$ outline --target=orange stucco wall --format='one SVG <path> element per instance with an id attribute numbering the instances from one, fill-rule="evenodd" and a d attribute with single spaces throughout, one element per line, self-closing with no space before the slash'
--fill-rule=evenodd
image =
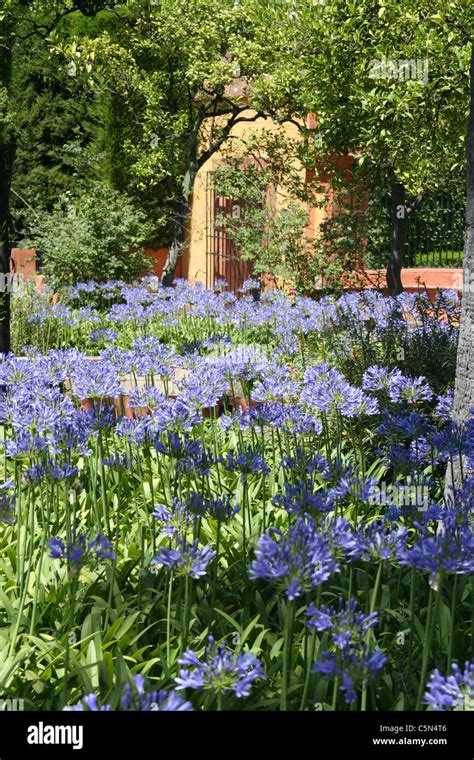
<path id="1" fill-rule="evenodd" d="M 214 170 L 225 160 L 223 152 L 217 152 L 209 159 L 200 170 L 196 179 L 191 205 L 190 225 L 188 233 L 188 244 L 183 255 L 183 276 L 187 277 L 190 282 L 206 282 L 206 264 L 211 267 L 213 262 L 206 262 L 207 243 L 206 238 L 207 211 L 206 202 L 206 183 L 207 173 Z M 278 125 L 269 118 L 259 118 L 252 122 L 236 124 L 231 133 L 233 144 L 244 151 L 247 137 L 251 133 L 263 128 L 267 131 L 272 132 L 283 131 L 286 137 L 293 139 L 298 139 L 299 135 L 298 127 L 294 124 Z M 285 202 L 285 197 L 283 193 L 279 193 L 276 199 L 277 207 Z M 310 224 L 318 223 L 318 209 L 316 209 Z M 250 117 L 255 114 L 250 108 L 241 115 L 245 117 Z M 304 179 L 304 170 L 301 166 L 301 174 Z"/>

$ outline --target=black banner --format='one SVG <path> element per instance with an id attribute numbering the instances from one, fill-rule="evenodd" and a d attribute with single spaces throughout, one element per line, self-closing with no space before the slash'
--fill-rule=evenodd
<path id="1" fill-rule="evenodd" d="M 127 752 L 182 755 L 187 750 L 226 754 L 262 752 L 266 758 L 274 748 L 281 754 L 288 745 L 306 755 L 309 748 L 312 756 L 333 753 L 336 758 L 362 753 L 371 757 L 388 757 L 451 758 L 471 760 L 474 756 L 474 721 L 470 712 L 436 713 L 412 713 L 308 712 L 297 713 L 247 712 L 167 713 L 100 712 L 17 712 L 1 711 L 0 716 L 0 760 L 16 760 L 23 757 L 94 758 L 106 755 L 106 759 L 127 757 Z"/>

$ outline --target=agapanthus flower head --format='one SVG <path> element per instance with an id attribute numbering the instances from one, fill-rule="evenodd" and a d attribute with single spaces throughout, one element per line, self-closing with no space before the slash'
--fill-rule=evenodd
<path id="1" fill-rule="evenodd" d="M 119 711 L 135 712 L 154 711 L 192 711 L 193 707 L 189 701 L 185 701 L 182 696 L 173 690 L 157 690 L 150 687 L 145 677 L 141 675 L 134 675 L 132 678 L 133 686 L 127 683 L 124 688 L 124 693 L 120 702 Z M 97 694 L 91 693 L 74 705 L 64 707 L 63 711 L 112 711 L 110 703 L 99 705 Z"/>
<path id="2" fill-rule="evenodd" d="M 84 532 L 74 537 L 70 543 L 66 544 L 56 537 L 50 538 L 48 542 L 50 553 L 50 557 L 53 559 L 67 560 L 71 574 L 78 574 L 83 567 L 87 566 L 92 566 L 104 560 L 115 559 L 115 553 L 110 542 L 102 533 L 98 533 L 95 539 L 90 540 Z"/>
<path id="3" fill-rule="evenodd" d="M 128 406 L 133 409 L 138 408 L 144 408 L 152 410 L 162 406 L 166 406 L 167 402 L 167 399 L 164 393 L 158 388 L 154 386 L 145 386 L 143 387 L 138 387 L 129 393 Z"/>
<path id="4" fill-rule="evenodd" d="M 468 440 L 468 431 L 464 424 L 459 424 L 454 421 L 450 421 L 441 431 L 437 431 L 430 435 L 429 444 L 435 451 L 433 456 L 435 463 L 442 461 L 446 461 L 451 457 L 455 458 L 467 453 L 469 447 Z"/>
<path id="5" fill-rule="evenodd" d="M 432 707 L 437 711 L 474 711 L 474 662 L 465 661 L 464 669 L 454 662 L 451 667 L 451 673 L 447 676 L 442 676 L 438 668 L 431 674 L 424 697 L 424 702 Z"/>
<path id="6" fill-rule="evenodd" d="M 245 383 L 258 379 L 269 370 L 269 359 L 265 354 L 261 346 L 239 346 L 229 351 L 222 359 L 220 366 L 224 377 L 231 381 L 238 381 Z"/>
<path id="7" fill-rule="evenodd" d="M 371 560 L 395 561 L 401 556 L 406 549 L 408 536 L 408 531 L 404 526 L 391 524 L 393 523 L 384 517 L 374 520 L 369 523 L 362 523 L 358 531 L 358 538 L 362 559 L 367 561 Z"/>
<path id="8" fill-rule="evenodd" d="M 292 380 L 290 368 L 285 366 L 270 367 L 268 372 L 263 373 L 262 377 L 256 382 L 252 389 L 252 397 L 254 401 L 271 402 L 280 400 L 284 396 L 286 400 L 296 398 L 298 391 L 298 384 Z"/>
<path id="9" fill-rule="evenodd" d="M 253 579 L 263 579 L 275 584 L 291 600 L 296 598 L 327 580 L 333 572 L 338 571 L 338 565 L 331 552 L 329 537 L 318 532 L 315 521 L 310 518 L 299 517 L 286 535 L 280 530 L 272 528 L 260 537 L 255 559 L 252 564 L 250 574 Z"/>
<path id="10" fill-rule="evenodd" d="M 31 431 L 25 428 L 15 431 L 13 435 L 5 440 L 0 441 L 0 446 L 4 447 L 7 456 L 20 459 L 26 459 L 40 457 L 48 448 L 48 442 L 46 437 L 37 433 Z"/>
<path id="11" fill-rule="evenodd" d="M 220 368 L 211 364 L 206 365 L 201 362 L 195 366 L 194 371 L 178 383 L 180 395 L 187 403 L 199 409 L 204 408 L 211 408 L 215 406 L 227 390 L 227 382 L 223 372 Z"/>
<path id="12" fill-rule="evenodd" d="M 387 657 L 378 649 L 371 653 L 365 641 L 359 649 L 349 648 L 347 652 L 338 651 L 334 652 L 324 651 L 314 665 L 313 670 L 331 677 L 338 677 L 340 681 L 340 689 L 344 694 L 346 703 L 357 701 L 357 688 L 363 688 L 383 667 L 387 661 Z"/>
<path id="13" fill-rule="evenodd" d="M 76 367 L 71 377 L 71 383 L 74 395 L 80 399 L 112 397 L 118 396 L 121 392 L 121 387 L 116 369 L 111 366 L 108 362 L 103 360 L 99 361 L 85 361 Z"/>
<path id="14" fill-rule="evenodd" d="M 237 654 L 228 649 L 224 641 L 220 645 L 216 645 L 214 638 L 210 635 L 203 659 L 201 659 L 189 648 L 178 662 L 185 667 L 180 669 L 179 675 L 175 680 L 178 690 L 189 688 L 200 690 L 211 690 L 217 693 L 225 693 L 232 690 L 238 698 L 247 696 L 254 681 L 265 677 L 261 662 L 250 652 Z"/>
<path id="15" fill-rule="evenodd" d="M 122 454 L 118 452 L 113 452 L 109 456 L 102 459 L 102 463 L 107 467 L 113 470 L 119 471 L 123 471 L 132 470 L 133 464 L 133 458 L 126 454 Z"/>
<path id="16" fill-rule="evenodd" d="M 309 619 L 306 625 L 319 631 L 330 631 L 335 645 L 342 649 L 356 643 L 360 643 L 365 639 L 367 632 L 378 623 L 378 613 L 374 612 L 366 616 L 361 610 L 357 601 L 353 599 L 346 601 L 339 597 L 337 607 L 324 605 L 318 608 L 312 603 L 305 612 Z"/>
<path id="17" fill-rule="evenodd" d="M 97 693 L 91 693 L 86 695 L 78 702 L 72 705 L 63 707 L 63 711 L 79 711 L 83 712 L 90 711 L 94 712 L 111 711 L 111 705 L 107 703 L 99 705 Z"/>
<path id="18" fill-rule="evenodd" d="M 429 426 L 427 418 L 415 411 L 412 411 L 407 414 L 397 414 L 385 411 L 384 418 L 376 430 L 377 434 L 385 438 L 389 441 L 395 441 L 397 442 L 415 438 L 425 434 Z"/>
<path id="19" fill-rule="evenodd" d="M 354 561 L 362 556 L 363 552 L 359 538 L 359 535 L 352 522 L 340 516 L 330 515 L 326 515 L 321 525 L 321 531 L 329 537 L 332 555 L 340 562 L 350 562 Z"/>
<path id="20" fill-rule="evenodd" d="M 363 504 L 369 504 L 373 491 L 377 483 L 377 479 L 370 477 L 358 475 L 351 467 L 346 472 L 339 477 L 337 484 L 330 489 L 330 493 L 333 499 L 347 499 L 353 502 L 360 502 Z"/>
<path id="21" fill-rule="evenodd" d="M 150 447 L 154 442 L 156 435 L 156 427 L 153 419 L 149 416 L 145 416 L 131 419 L 123 418 L 117 422 L 116 430 L 117 436 L 127 439 L 131 443 L 141 448 Z"/>
<path id="22" fill-rule="evenodd" d="M 72 466 L 67 462 L 55 461 L 49 458 L 39 464 L 35 464 L 26 469 L 23 474 L 23 479 L 26 484 L 38 484 L 44 481 L 48 481 L 57 483 L 63 481 L 72 479 L 77 476 L 79 471 L 77 466 Z"/>
<path id="23" fill-rule="evenodd" d="M 385 367 L 376 365 L 372 365 L 365 371 L 362 381 L 362 386 L 364 390 L 377 393 L 382 392 L 390 401 L 395 402 L 399 400 L 404 376 L 400 370 L 396 368 L 391 370 Z"/>
<path id="24" fill-rule="evenodd" d="M 81 409 L 81 415 L 85 418 L 84 420 L 85 424 L 89 426 L 91 430 L 104 431 L 113 429 L 117 422 L 117 416 L 114 406 L 103 403 L 99 400 L 95 400 L 91 408 Z"/>
<path id="25" fill-rule="evenodd" d="M 0 484 L 0 522 L 9 523 L 14 522 L 14 507 L 16 499 L 16 494 L 14 491 L 14 485 L 13 480 L 9 479 L 2 484 Z"/>
<path id="26" fill-rule="evenodd" d="M 185 508 L 192 514 L 201 517 L 206 516 L 220 522 L 224 522 L 230 519 L 239 511 L 240 507 L 232 505 L 229 497 L 225 496 L 221 497 L 215 496 L 207 497 L 199 492 L 192 492 L 188 497 L 185 503 Z"/>
<path id="27" fill-rule="evenodd" d="M 132 677 L 133 685 L 126 684 L 124 690 L 124 694 L 121 699 L 121 711 L 192 711 L 192 706 L 190 702 L 184 700 L 182 696 L 175 691 L 159 690 L 152 689 L 147 686 L 147 682 L 145 677 L 141 675 L 136 675 Z"/>
<path id="28" fill-rule="evenodd" d="M 421 572 L 426 572 L 436 577 L 443 570 L 457 574 L 467 574 L 474 571 L 474 535 L 472 519 L 453 509 L 444 509 L 441 518 L 434 527 L 427 521 L 423 523 L 418 522 L 414 523 L 418 530 L 415 541 L 411 548 L 407 548 L 400 552 L 399 559 L 402 564 L 413 567 Z"/>
<path id="29" fill-rule="evenodd" d="M 365 686 L 385 664 L 387 657 L 377 648 L 370 648 L 367 643 L 367 633 L 378 623 L 378 612 L 365 616 L 355 599 L 345 603 L 340 597 L 337 607 L 323 605 L 320 609 L 311 604 L 306 613 L 309 617 L 308 626 L 320 631 L 327 631 L 333 644 L 334 651 L 324 651 L 315 664 L 313 669 L 317 672 L 340 678 L 340 689 L 345 695 L 346 702 L 356 701 L 357 695 L 356 688 Z"/>
<path id="30" fill-rule="evenodd" d="M 157 521 L 162 524 L 161 529 L 163 533 L 171 538 L 178 534 L 185 533 L 188 529 L 193 521 L 190 517 L 194 518 L 187 508 L 187 504 L 175 497 L 172 502 L 171 506 L 160 504 L 156 505 L 152 514 Z"/>
<path id="31" fill-rule="evenodd" d="M 413 378 L 405 377 L 400 388 L 400 400 L 415 405 L 421 403 L 419 402 L 430 401 L 433 397 L 433 392 L 426 381 L 424 375 L 419 377 Z"/>
<path id="32" fill-rule="evenodd" d="M 334 498 L 328 490 L 320 489 L 315 491 L 314 486 L 310 479 L 301 480 L 295 485 L 288 483 L 284 483 L 284 495 L 277 494 L 272 500 L 273 505 L 284 509 L 291 514 L 296 514 L 300 515 L 309 514 L 314 517 L 322 513 L 330 511 L 334 506 Z"/>
<path id="33" fill-rule="evenodd" d="M 352 418 L 356 416 L 377 414 L 379 408 L 377 400 L 362 389 L 349 384 L 338 370 L 329 366 L 326 361 L 313 367 L 309 367 L 305 372 L 303 389 L 300 396 L 301 401 L 311 407 L 312 406 L 324 413 L 337 413 L 344 417 Z"/>
<path id="34" fill-rule="evenodd" d="M 330 473 L 330 466 L 325 457 L 307 450 L 300 446 L 298 446 L 293 454 L 283 456 L 281 467 L 291 473 L 297 472 L 300 476 L 312 474 L 316 472 L 324 477 L 328 477 Z"/>
<path id="35" fill-rule="evenodd" d="M 240 472 L 242 476 L 248 476 L 250 473 L 268 475 L 270 471 L 268 466 L 261 454 L 249 448 L 235 453 L 229 452 L 224 462 L 224 466 L 226 470 L 231 471 Z"/>
<path id="36" fill-rule="evenodd" d="M 284 431 L 294 435 L 319 435 L 322 430 L 322 423 L 317 414 L 317 410 L 311 410 L 303 404 L 296 403 L 284 408 L 284 415 L 282 419 L 281 426 Z"/>
<path id="37" fill-rule="evenodd" d="M 209 546 L 199 547 L 197 539 L 190 543 L 179 536 L 176 549 L 166 548 L 160 548 L 152 561 L 154 566 L 161 566 L 178 575 L 189 575 L 194 578 L 199 578 L 206 574 L 209 564 L 216 554 Z"/>
<path id="38" fill-rule="evenodd" d="M 176 460 L 177 474 L 198 475 L 209 475 L 211 468 L 214 463 L 214 458 L 211 452 L 207 449 L 205 449 L 201 441 L 193 439 L 187 436 L 183 437 L 169 430 L 167 430 L 165 442 L 160 435 L 155 436 L 154 444 L 157 452 Z"/>
<path id="39" fill-rule="evenodd" d="M 437 396 L 437 401 L 436 406 L 434 411 L 434 415 L 440 420 L 444 422 L 452 420 L 453 407 L 454 399 L 454 389 L 450 388 L 443 394 Z"/>
<path id="40" fill-rule="evenodd" d="M 254 290 L 260 290 L 261 286 L 260 280 L 255 277 L 253 277 L 245 280 L 241 287 L 239 288 L 239 292 L 244 293 Z M 225 280 L 223 282 L 227 284 Z"/>
<path id="41" fill-rule="evenodd" d="M 94 343 L 98 343 L 107 345 L 115 342 L 118 336 L 118 331 L 112 328 L 95 328 L 91 330 L 89 335 L 90 341 Z"/>

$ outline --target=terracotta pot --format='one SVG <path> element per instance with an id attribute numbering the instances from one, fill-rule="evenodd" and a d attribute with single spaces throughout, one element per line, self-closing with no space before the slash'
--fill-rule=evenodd
<path id="1" fill-rule="evenodd" d="M 202 409 L 202 414 L 204 418 L 211 418 L 211 416 L 218 417 L 220 416 L 221 408 L 220 404 L 217 404 L 213 406 L 215 407 L 207 407 Z M 211 411 L 213 411 L 213 415 L 211 415 Z"/>
<path id="2" fill-rule="evenodd" d="M 105 397 L 101 399 L 101 404 L 109 408 L 113 408 L 117 417 L 125 416 L 128 419 L 145 416 L 151 412 L 148 407 L 130 407 L 128 394 L 123 396 L 109 397 Z M 79 406 L 82 411 L 86 412 L 92 410 L 98 402 L 96 398 L 87 398 L 83 399 L 79 399 Z"/>
<path id="3" fill-rule="evenodd" d="M 121 396 L 114 398 L 114 404 L 117 416 L 124 416 L 128 419 L 147 416 L 150 412 L 150 408 L 141 406 L 139 407 L 132 407 L 128 404 L 130 399 L 129 395 L 124 394 Z"/>

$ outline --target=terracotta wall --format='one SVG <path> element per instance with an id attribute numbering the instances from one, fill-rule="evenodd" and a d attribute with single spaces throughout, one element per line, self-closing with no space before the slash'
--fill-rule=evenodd
<path id="1" fill-rule="evenodd" d="M 463 268 L 403 268 L 401 274 L 402 283 L 406 292 L 415 292 L 421 289 L 426 289 L 430 297 L 434 297 L 438 289 L 452 289 L 461 294 L 463 289 Z M 376 270 L 368 270 L 364 273 L 352 273 L 356 285 L 351 286 L 355 289 L 361 289 L 365 287 L 374 287 L 381 290 L 388 295 L 386 284 L 386 270 L 380 269 Z"/>
<path id="2" fill-rule="evenodd" d="M 157 277 L 161 277 L 168 253 L 169 249 L 168 246 L 156 249 L 152 248 L 146 248 L 144 252 L 153 259 L 153 267 L 152 271 Z M 179 258 L 175 274 L 175 277 L 182 277 L 182 258 Z"/>
<path id="3" fill-rule="evenodd" d="M 26 280 L 36 275 L 36 249 L 23 249 L 13 248 L 11 252 L 11 271 L 17 274 L 23 274 Z"/>
<path id="4" fill-rule="evenodd" d="M 17 274 L 22 274 L 27 280 L 37 275 L 36 249 L 23 249 L 13 248 L 11 252 L 11 271 Z M 145 249 L 145 253 L 153 259 L 153 273 L 160 278 L 168 253 L 168 247 L 158 248 L 159 249 L 149 248 Z M 176 274 L 177 277 L 181 277 L 182 263 L 181 259 L 179 259 Z"/>

